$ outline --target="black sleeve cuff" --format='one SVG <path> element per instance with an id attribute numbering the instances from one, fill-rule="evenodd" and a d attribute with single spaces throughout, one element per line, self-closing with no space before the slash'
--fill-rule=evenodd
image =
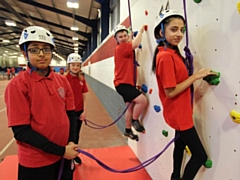
<path id="1" fill-rule="evenodd" d="M 33 130 L 32 130 L 30 125 L 21 125 L 19 126 L 13 126 L 12 129 L 13 133 L 16 140 L 26 143 L 42 150 L 45 152 L 56 155 L 61 156 L 63 156 L 65 152 L 65 148 L 64 146 L 60 146 L 48 140 L 48 139 L 37 132 Z"/>
<path id="2" fill-rule="evenodd" d="M 68 143 L 69 142 L 73 142 L 76 143 L 77 137 L 77 118 L 74 110 L 70 110 L 72 111 L 67 111 L 67 113 L 70 123 L 69 139 Z"/>

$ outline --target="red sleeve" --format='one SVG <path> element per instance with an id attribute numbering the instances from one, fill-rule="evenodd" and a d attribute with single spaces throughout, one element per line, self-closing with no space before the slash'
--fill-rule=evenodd
<path id="1" fill-rule="evenodd" d="M 7 111 L 8 121 L 8 125 L 9 127 L 13 126 L 22 125 L 26 125 L 30 124 L 30 105 L 28 99 L 27 89 L 23 83 L 20 83 L 14 84 L 15 81 L 12 81 L 7 87 L 4 95 Z"/>
<path id="2" fill-rule="evenodd" d="M 157 72 L 156 72 L 159 76 L 160 78 L 164 89 L 169 88 L 175 87 L 177 83 L 176 82 L 176 78 L 174 68 L 175 70 L 174 65 L 173 59 L 171 55 L 172 54 L 166 53 L 159 53 L 159 55 L 157 57 L 157 69 L 156 67 Z"/>
<path id="3" fill-rule="evenodd" d="M 74 97 L 74 95 L 71 87 L 69 82 L 66 77 L 63 76 L 65 80 L 64 85 L 65 83 L 66 95 L 66 110 L 75 110 Z"/>
<path id="4" fill-rule="evenodd" d="M 88 89 L 87 84 L 85 79 L 83 77 L 83 86 L 82 93 L 87 93 L 88 91 Z"/>

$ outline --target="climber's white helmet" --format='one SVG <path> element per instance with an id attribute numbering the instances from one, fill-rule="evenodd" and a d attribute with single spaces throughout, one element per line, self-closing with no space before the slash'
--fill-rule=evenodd
<path id="1" fill-rule="evenodd" d="M 114 37 L 116 37 L 117 32 L 122 31 L 126 31 L 128 34 L 128 29 L 123 25 L 117 25 L 114 30 Z"/>
<path id="2" fill-rule="evenodd" d="M 67 59 L 67 64 L 72 63 L 82 63 L 82 60 L 80 59 L 82 59 L 80 55 L 76 53 L 73 53 L 69 54 L 69 55 Z"/>
<path id="3" fill-rule="evenodd" d="M 161 38 L 159 34 L 159 31 L 161 27 L 160 26 L 160 25 L 163 21 L 164 20 L 167 18 L 171 17 L 172 16 L 180 16 L 184 21 L 184 18 L 182 14 L 180 14 L 177 10 L 171 9 L 167 9 L 169 10 L 165 10 L 160 14 L 156 17 L 154 29 L 154 35 L 156 39 L 160 39 Z"/>
<path id="4" fill-rule="evenodd" d="M 44 28 L 39 26 L 30 26 L 28 27 L 27 27 L 23 30 L 19 41 L 19 45 L 21 45 L 27 42 L 35 41 L 38 42 L 42 42 L 47 43 L 55 47 L 54 39 L 51 33 L 51 32 Z"/>

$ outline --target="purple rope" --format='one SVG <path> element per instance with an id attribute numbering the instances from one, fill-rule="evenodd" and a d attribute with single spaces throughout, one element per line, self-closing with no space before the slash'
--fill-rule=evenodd
<path id="1" fill-rule="evenodd" d="M 186 45 L 184 49 L 185 53 L 186 61 L 186 66 L 188 70 L 188 75 L 190 76 L 192 75 L 194 71 L 193 60 L 193 55 L 191 53 L 190 49 L 188 47 L 189 43 L 188 30 L 187 13 L 186 6 L 186 0 L 183 0 L 184 12 L 186 27 Z M 194 89 L 193 85 L 190 86 L 191 98 L 191 103 L 193 106 L 194 93 Z"/>
<path id="2" fill-rule="evenodd" d="M 62 158 L 61 161 L 59 171 L 57 180 L 60 180 L 62 175 L 64 164 L 64 158 Z"/>
<path id="3" fill-rule="evenodd" d="M 177 134 L 165 147 L 162 151 L 153 157 L 134 167 L 128 169 L 122 170 L 117 170 L 110 167 L 105 164 L 96 158 L 96 157 L 89 153 L 83 150 L 78 149 L 78 152 L 83 154 L 96 161 L 100 166 L 109 171 L 116 173 L 128 173 L 140 170 L 141 169 L 146 167 L 152 163 L 165 152 L 172 143 L 177 140 L 180 136 Z"/>
<path id="4" fill-rule="evenodd" d="M 90 121 L 86 119 L 84 121 L 85 125 L 86 125 L 91 128 L 96 129 L 103 129 L 109 127 L 114 124 L 118 121 L 120 120 L 127 110 L 131 103 L 129 103 L 128 106 L 127 106 L 119 117 L 111 123 L 107 125 L 99 125 Z M 88 124 L 93 124 L 91 125 Z M 92 126 L 93 125 L 95 126 Z"/>
<path id="5" fill-rule="evenodd" d="M 188 71 L 190 77 L 192 75 L 194 70 L 193 63 L 193 57 L 189 48 L 188 47 L 189 44 L 188 29 L 187 12 L 186 9 L 186 0 L 183 0 L 184 12 L 185 21 L 186 25 L 186 45 L 184 49 L 186 58 L 186 64 Z"/>
<path id="6" fill-rule="evenodd" d="M 136 85 L 137 78 L 136 75 L 137 70 L 137 66 L 140 66 L 136 59 L 135 51 L 133 49 L 134 53 L 134 61 L 133 59 L 134 67 L 134 84 Z M 132 29 L 133 32 L 132 24 L 131 11 L 130 3 L 130 0 L 128 0 L 128 8 L 129 14 L 130 26 Z"/>

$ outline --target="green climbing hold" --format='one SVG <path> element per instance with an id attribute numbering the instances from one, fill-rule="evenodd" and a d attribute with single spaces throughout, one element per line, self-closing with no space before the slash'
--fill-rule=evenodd
<path id="1" fill-rule="evenodd" d="M 183 31 L 184 34 L 186 31 L 186 26 L 184 26 Z"/>
<path id="2" fill-rule="evenodd" d="M 220 79 L 220 72 L 214 72 L 218 74 L 216 75 L 209 75 L 203 78 L 203 80 L 207 81 L 210 85 L 218 85 L 220 82 L 219 77 Z"/>
<path id="3" fill-rule="evenodd" d="M 207 168 L 211 168 L 212 166 L 212 162 L 209 158 L 205 163 L 204 167 L 205 166 Z"/>
<path id="4" fill-rule="evenodd" d="M 199 3 L 203 0 L 194 0 L 195 3 Z"/>
<path id="5" fill-rule="evenodd" d="M 166 137 L 168 136 L 168 131 L 164 130 L 162 130 L 162 134 Z"/>

